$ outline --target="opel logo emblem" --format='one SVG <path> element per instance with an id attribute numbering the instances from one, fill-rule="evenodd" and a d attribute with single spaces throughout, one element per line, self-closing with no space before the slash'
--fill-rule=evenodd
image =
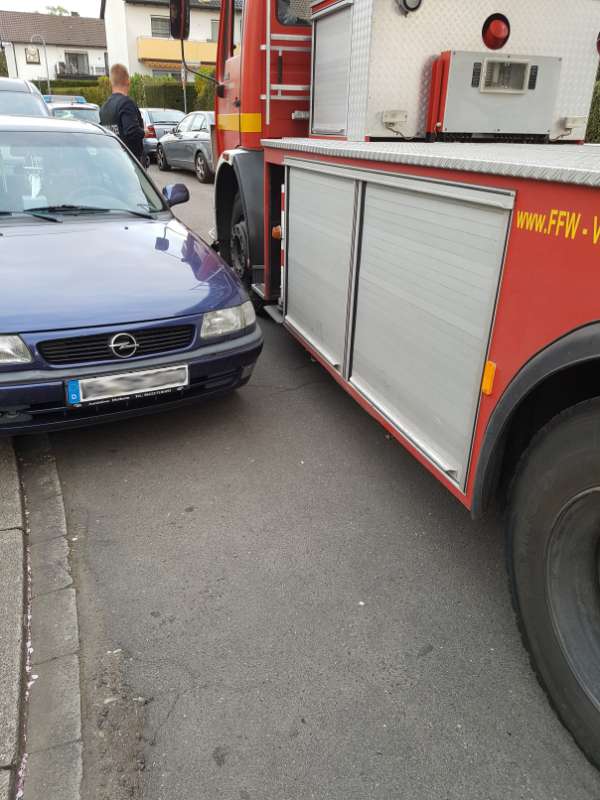
<path id="1" fill-rule="evenodd" d="M 138 350 L 138 343 L 134 337 L 134 336 L 128 333 L 119 333 L 112 337 L 109 343 L 109 348 L 116 357 L 121 358 L 128 358 L 133 356 Z"/>

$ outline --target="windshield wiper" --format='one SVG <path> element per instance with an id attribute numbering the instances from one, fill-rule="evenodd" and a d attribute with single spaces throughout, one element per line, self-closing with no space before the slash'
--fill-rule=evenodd
<path id="1" fill-rule="evenodd" d="M 42 209 L 24 209 L 22 213 L 30 215 L 36 218 L 51 222 L 61 223 L 62 219 L 58 217 L 53 214 L 48 210 Z"/>
<path id="2" fill-rule="evenodd" d="M 98 207 L 79 205 L 61 204 L 63 205 L 56 205 L 26 209 L 26 213 L 31 213 L 35 215 L 48 215 L 59 213 L 72 215 L 76 216 L 82 214 L 119 212 L 126 213 L 148 219 L 155 219 L 150 213 L 133 209 L 125 208 L 114 208 Z M 44 218 L 51 218 L 48 216 L 44 216 Z M 60 221 L 57 217 L 55 221 Z"/>

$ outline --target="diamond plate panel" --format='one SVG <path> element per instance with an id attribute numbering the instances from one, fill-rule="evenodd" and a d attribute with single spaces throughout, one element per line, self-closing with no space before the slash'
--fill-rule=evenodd
<path id="1" fill-rule="evenodd" d="M 516 177 L 529 180 L 548 181 L 595 187 L 600 187 L 600 145 L 588 145 L 564 147 L 555 145 L 481 144 L 406 142 L 344 142 L 328 140 L 288 138 L 284 139 L 266 139 L 262 141 L 264 147 L 289 151 L 291 153 L 307 153 L 332 157 L 341 157 L 365 161 L 402 164 Z"/>
<path id="2" fill-rule="evenodd" d="M 351 45 L 352 54 L 351 61 L 351 72 L 349 86 L 349 95 L 347 136 L 349 140 L 360 141 L 365 139 L 369 80 L 369 62 L 371 50 L 371 25 L 373 17 L 373 0 L 355 0 L 353 7 L 352 36 Z"/>
<path id="3" fill-rule="evenodd" d="M 565 132 L 558 121 L 566 116 L 588 116 L 597 66 L 596 38 L 600 29 L 600 4 L 599 0 L 519 0 L 504 0 L 500 10 L 496 0 L 425 0 L 417 12 L 405 16 L 399 11 L 395 0 L 373 0 L 373 11 L 369 54 L 367 119 L 364 133 L 353 129 L 355 139 L 371 136 L 390 137 L 390 132 L 381 123 L 380 115 L 383 110 L 401 110 L 407 112 L 408 120 L 404 134 L 408 137 L 423 136 L 429 93 L 431 64 L 441 51 L 452 50 L 484 51 L 481 32 L 484 21 L 488 16 L 501 10 L 511 21 L 511 36 L 508 44 L 502 51 L 513 55 L 560 56 L 564 59 L 557 101 L 552 136 L 559 136 Z M 362 55 L 358 62 L 360 78 L 365 83 L 363 61 Z M 582 138 L 579 130 L 563 138 Z M 358 6 L 365 0 L 355 0 Z"/>

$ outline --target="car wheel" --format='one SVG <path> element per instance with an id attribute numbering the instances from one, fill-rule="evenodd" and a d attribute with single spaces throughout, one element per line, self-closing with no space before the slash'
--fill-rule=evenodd
<path id="1" fill-rule="evenodd" d="M 159 170 L 166 171 L 170 170 L 170 166 L 167 161 L 166 156 L 162 147 L 158 145 L 157 152 L 157 162 Z"/>
<path id="2" fill-rule="evenodd" d="M 198 179 L 201 183 L 209 183 L 212 178 L 212 173 L 205 157 L 202 152 L 199 151 L 195 157 L 195 172 Z"/>
<path id="3" fill-rule="evenodd" d="M 508 563 L 514 602 L 524 640 L 539 678 L 559 716 L 592 762 L 600 766 L 600 565 L 600 397 L 573 407 L 554 418 L 535 438 L 523 457 L 512 488 L 508 530 Z"/>

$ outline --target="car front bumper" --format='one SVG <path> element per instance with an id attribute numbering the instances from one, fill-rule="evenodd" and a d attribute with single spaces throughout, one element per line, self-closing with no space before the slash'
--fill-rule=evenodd
<path id="1" fill-rule="evenodd" d="M 237 338 L 180 353 L 115 363 L 90 365 L 84 367 L 36 370 L 0 373 L 0 436 L 24 434 L 86 426 L 173 408 L 235 389 L 248 381 L 255 363 L 262 349 L 263 337 L 258 325 L 253 331 Z M 184 388 L 156 396 L 138 396 L 79 406 L 69 406 L 66 401 L 66 382 L 70 380 L 178 365 L 185 364 L 189 366 L 190 384 Z"/>

